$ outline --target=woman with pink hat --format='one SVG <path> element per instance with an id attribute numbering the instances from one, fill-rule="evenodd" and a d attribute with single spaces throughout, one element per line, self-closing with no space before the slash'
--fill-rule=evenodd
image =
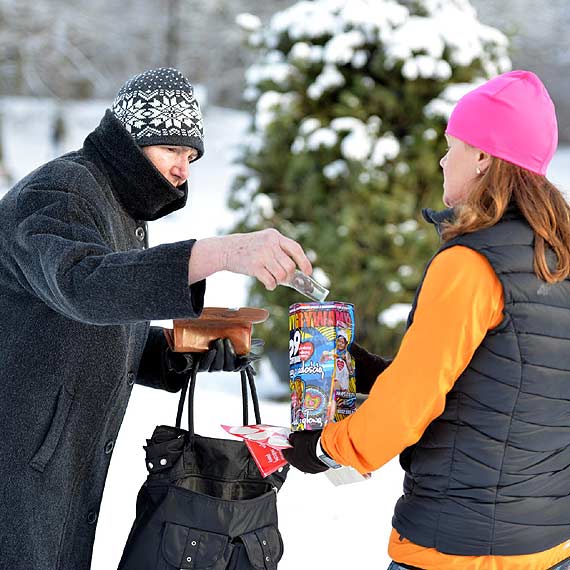
<path id="1" fill-rule="evenodd" d="M 295 432 L 291 437 L 293 448 L 286 453 L 288 460 L 302 471 L 316 473 L 336 464 L 349 465 L 364 473 L 374 471 L 398 454 L 405 473 L 404 493 L 395 506 L 388 552 L 393 561 L 389 569 L 458 570 L 562 570 L 570 567 L 570 208 L 559 191 L 544 177 L 557 145 L 557 126 L 554 105 L 539 78 L 529 71 L 513 71 L 492 79 L 463 97 L 455 107 L 447 127 L 448 152 L 441 160 L 444 178 L 443 202 L 450 208 L 442 212 L 424 211 L 425 220 L 434 224 L 443 242 L 429 263 L 417 291 L 399 352 L 391 363 L 353 344 L 358 391 L 370 393 L 368 400 L 350 418 L 317 431 Z"/>

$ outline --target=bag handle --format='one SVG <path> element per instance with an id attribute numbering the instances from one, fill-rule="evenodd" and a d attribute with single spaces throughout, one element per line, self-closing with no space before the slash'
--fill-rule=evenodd
<path id="1" fill-rule="evenodd" d="M 191 437 L 194 436 L 194 395 L 200 356 L 195 361 L 190 377 L 184 384 L 182 388 L 177 412 L 176 423 L 177 428 L 181 428 L 182 415 L 187 391 L 188 389 L 188 430 Z M 243 425 L 248 425 L 248 409 L 249 405 L 248 398 L 248 385 L 251 392 L 255 418 L 257 424 L 261 424 L 259 401 L 254 379 L 254 374 L 251 366 L 247 366 L 245 370 L 240 371 L 241 380 Z"/>

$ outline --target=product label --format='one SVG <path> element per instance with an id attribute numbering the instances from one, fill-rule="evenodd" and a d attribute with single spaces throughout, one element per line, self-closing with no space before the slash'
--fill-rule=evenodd
<path id="1" fill-rule="evenodd" d="M 290 306 L 289 323 L 290 334 L 289 349 L 291 400 L 291 429 L 295 431 L 306 429 L 322 429 L 328 421 L 338 421 L 353 413 L 356 408 L 355 383 L 354 374 L 355 365 L 350 350 L 354 336 L 354 310 L 351 304 L 335 302 L 325 303 L 300 303 Z"/>

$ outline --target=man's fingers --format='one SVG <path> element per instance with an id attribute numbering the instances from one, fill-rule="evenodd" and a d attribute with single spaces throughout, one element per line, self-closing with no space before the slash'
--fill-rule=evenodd
<path id="1" fill-rule="evenodd" d="M 235 369 L 236 361 L 236 355 L 235 350 L 233 344 L 229 338 L 225 338 L 223 341 L 224 349 L 224 356 L 223 371 L 232 371 Z"/>
<path id="2" fill-rule="evenodd" d="M 266 268 L 263 268 L 257 271 L 255 276 L 266 288 L 266 289 L 271 291 L 275 289 L 277 285 L 277 282 L 273 276 Z"/>
<path id="3" fill-rule="evenodd" d="M 272 258 L 266 262 L 265 267 L 267 270 L 273 277 L 277 283 L 282 283 L 286 281 L 288 274 L 286 270 L 276 258 Z M 283 253 L 283 257 L 285 257 Z"/>
<path id="4" fill-rule="evenodd" d="M 284 272 L 284 276 L 277 281 L 280 283 L 286 283 L 290 282 L 293 277 L 296 267 L 295 262 L 281 249 L 274 255 L 276 260 L 282 268 Z"/>
<path id="5" fill-rule="evenodd" d="M 201 355 L 198 368 L 198 372 L 205 372 L 210 371 L 210 367 L 217 353 L 213 350 L 209 350 L 202 355 Z"/>
<path id="6" fill-rule="evenodd" d="M 293 240 L 284 236 L 281 236 L 280 243 L 281 249 L 292 258 L 297 265 L 305 274 L 310 275 L 312 272 L 312 267 L 311 263 L 304 252 L 301 246 Z"/>
<path id="7" fill-rule="evenodd" d="M 209 368 L 209 372 L 219 371 L 223 370 L 224 364 L 224 345 L 222 339 L 216 339 L 210 346 L 210 352 L 214 353 L 214 358 Z"/>

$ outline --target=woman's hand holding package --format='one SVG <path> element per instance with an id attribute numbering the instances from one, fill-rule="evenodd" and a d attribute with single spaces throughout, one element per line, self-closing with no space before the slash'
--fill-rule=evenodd
<path id="1" fill-rule="evenodd" d="M 391 364 L 392 360 L 383 358 L 377 355 L 370 353 L 365 349 L 356 343 L 353 343 L 350 352 L 355 361 L 355 368 L 356 392 L 363 394 L 369 394 L 378 376 Z"/>
<path id="2" fill-rule="evenodd" d="M 323 462 L 318 459 L 316 452 L 316 446 L 322 432 L 322 430 L 306 430 L 292 433 L 289 437 L 289 443 L 294 447 L 283 450 L 283 454 L 286 460 L 292 465 L 299 470 L 306 473 L 314 474 L 326 471 L 329 468 Z"/>

